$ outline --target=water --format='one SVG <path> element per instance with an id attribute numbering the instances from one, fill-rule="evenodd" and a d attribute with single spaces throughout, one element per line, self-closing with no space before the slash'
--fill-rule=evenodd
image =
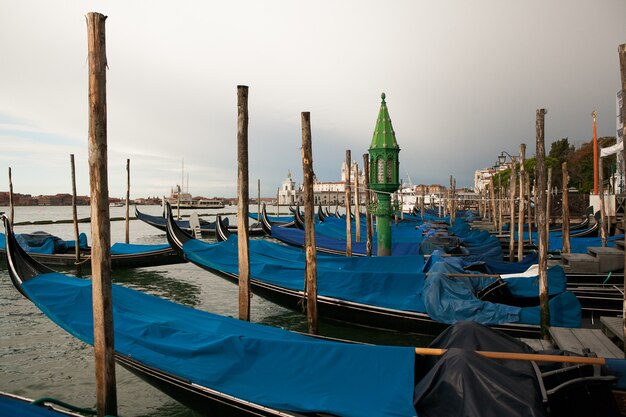
<path id="1" fill-rule="evenodd" d="M 95 407 L 95 383 L 92 347 L 75 339 L 48 319 L 29 301 L 23 298 L 10 283 L 4 259 L 0 264 L 0 390 L 32 398 L 49 396 L 83 407 Z M 114 282 L 202 310 L 237 318 L 238 290 L 236 286 L 192 264 L 188 263 L 174 265 L 117 271 L 113 273 Z M 117 365 L 118 414 L 128 417 L 141 416 L 161 416 L 190 417 L 196 414 Z M 423 336 L 373 330 L 320 321 L 320 333 L 328 336 L 381 344 L 424 346 L 430 339 Z M 306 317 L 299 313 L 288 310 L 254 295 L 251 301 L 251 321 L 297 331 L 307 331 Z M 15 207 L 15 221 L 60 220 L 71 219 L 71 207 Z M 130 223 L 131 243 L 166 243 L 166 238 L 164 233 L 136 219 Z M 65 239 L 73 239 L 73 224 L 60 224 L 15 226 L 16 234 L 44 230 Z M 123 221 L 111 222 L 111 242 L 124 241 L 125 225 Z M 160 214 L 159 206 L 141 206 L 140 210 L 149 214 Z M 111 217 L 124 217 L 125 207 L 111 207 Z M 78 207 L 78 218 L 89 217 L 89 207 Z M 80 223 L 80 232 L 86 232 L 91 242 L 89 223 Z M 236 207 L 228 207 L 215 212 L 235 213 Z M 1 206 L 0 211 L 9 211 Z M 231 214 L 231 223 L 236 220 Z"/>

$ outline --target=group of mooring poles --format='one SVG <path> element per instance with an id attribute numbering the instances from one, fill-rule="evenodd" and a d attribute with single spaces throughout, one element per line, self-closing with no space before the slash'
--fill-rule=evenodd
<path id="1" fill-rule="evenodd" d="M 114 343 L 111 291 L 110 224 L 108 193 L 107 164 L 106 66 L 105 27 L 106 16 L 90 12 L 87 17 L 89 81 L 89 121 L 88 142 L 91 202 L 92 242 L 91 262 L 92 278 L 96 388 L 98 416 L 117 415 L 117 398 L 115 386 Z M 248 92 L 248 86 L 237 86 L 238 104 L 237 140 L 238 152 L 238 204 L 239 270 L 239 317 L 244 320 L 250 320 L 250 296 L 248 226 Z M 307 308 L 307 320 L 310 333 L 317 333 L 317 316 L 316 257 L 313 217 L 314 212 L 312 187 L 313 167 L 311 139 L 310 113 L 305 111 L 301 114 L 302 132 L 302 160 L 303 164 L 306 234 L 305 244 L 306 260 L 305 289 Z M 546 192 L 539 192 L 537 215 L 539 234 L 540 297 L 542 306 L 541 321 L 542 333 L 548 327 L 549 319 L 547 284 L 547 261 Z M 536 116 L 537 158 L 537 189 L 546 190 L 544 130 L 545 109 L 538 109 Z M 626 95 L 626 44 L 619 47 L 622 90 Z M 13 209 L 11 171 L 9 167 L 11 218 L 13 222 Z M 514 199 L 511 199 L 511 235 L 514 230 Z M 350 199 L 346 199 L 346 217 L 349 222 Z M 564 164 L 563 170 L 565 178 L 567 168 Z M 626 299 L 623 310 L 626 318 Z M 128 179 L 130 174 L 129 165 L 127 161 Z M 127 192 L 127 217 L 129 192 Z M 621 121 L 626 122 L 624 112 Z M 626 320 L 623 330 L 626 336 Z M 626 230 L 626 215 L 623 223 Z M 128 227 L 125 236 L 128 241 Z"/>

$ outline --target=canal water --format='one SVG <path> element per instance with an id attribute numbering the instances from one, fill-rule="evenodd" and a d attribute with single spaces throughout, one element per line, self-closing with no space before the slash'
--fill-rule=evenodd
<path id="1" fill-rule="evenodd" d="M 11 285 L 6 268 L 6 262 L 3 258 L 0 262 L 0 390 L 31 398 L 52 397 L 83 407 L 95 407 L 95 383 L 92 347 L 75 339 L 48 319 L 29 301 L 23 298 Z M 115 283 L 158 296 L 205 311 L 237 318 L 238 290 L 236 286 L 190 263 L 165 266 L 123 270 L 112 272 Z M 127 417 L 143 417 L 164 416 L 185 417 L 196 416 L 193 412 L 118 366 L 116 370 L 119 415 Z M 320 333 L 327 336 L 356 340 L 370 343 L 413 346 L 424 346 L 430 341 L 428 337 L 355 327 L 334 322 L 320 321 Z M 251 301 L 251 321 L 296 331 L 306 331 L 306 318 L 303 314 L 285 309 L 254 295 Z M 72 219 L 72 207 L 15 207 L 15 222 Z M 130 225 L 130 243 L 154 244 L 167 242 L 164 233 L 138 220 L 131 220 Z M 73 239 L 73 225 L 69 223 L 15 226 L 15 233 L 26 233 L 42 230 L 66 239 Z M 124 242 L 125 221 L 112 221 L 111 226 L 111 242 Z M 224 213 L 235 223 L 236 206 L 209 212 Z M 159 206 L 140 206 L 142 212 L 155 215 L 162 213 Z M 124 217 L 125 207 L 111 207 L 111 217 Z M 79 223 L 80 231 L 86 233 L 91 243 L 90 223 Z M 78 207 L 78 218 L 89 218 L 89 207 Z M 251 206 L 250 211 L 257 211 L 257 206 Z M 6 207 L 0 207 L 0 211 L 9 211 Z M 215 220 L 211 214 L 206 219 Z"/>

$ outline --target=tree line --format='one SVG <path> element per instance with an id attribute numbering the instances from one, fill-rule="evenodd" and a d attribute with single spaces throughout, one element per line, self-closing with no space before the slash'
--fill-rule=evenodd
<path id="1" fill-rule="evenodd" d="M 561 167 L 563 162 L 568 162 L 569 188 L 575 188 L 579 193 L 588 194 L 593 190 L 594 175 L 593 171 L 594 163 L 593 140 L 584 143 L 578 148 L 569 143 L 569 138 L 563 138 L 551 143 L 550 151 L 546 158 L 546 166 L 552 169 L 552 187 L 562 188 L 562 180 Z M 607 182 L 617 170 L 616 154 L 603 158 L 603 177 Z M 508 187 L 511 174 L 511 168 L 499 172 L 494 175 L 494 185 L 496 189 L 500 183 L 502 187 Z M 535 176 L 536 156 L 525 160 L 524 165 L 525 171 L 529 173 L 531 184 L 534 182 Z M 603 137 L 598 139 L 598 149 L 610 146 L 616 143 L 615 137 Z M 519 173 L 519 161 L 517 161 L 518 171 Z"/>

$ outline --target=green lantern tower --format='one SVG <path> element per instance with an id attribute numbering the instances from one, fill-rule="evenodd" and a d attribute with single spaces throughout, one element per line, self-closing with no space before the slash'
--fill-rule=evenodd
<path id="1" fill-rule="evenodd" d="M 382 92 L 381 96 L 382 100 L 377 121 L 369 151 L 370 159 L 370 188 L 377 192 L 378 203 L 372 211 L 377 217 L 377 256 L 391 256 L 391 217 L 392 213 L 391 200 L 391 194 L 399 189 L 399 155 L 400 149 L 397 143 L 385 100 L 386 95 Z"/>

